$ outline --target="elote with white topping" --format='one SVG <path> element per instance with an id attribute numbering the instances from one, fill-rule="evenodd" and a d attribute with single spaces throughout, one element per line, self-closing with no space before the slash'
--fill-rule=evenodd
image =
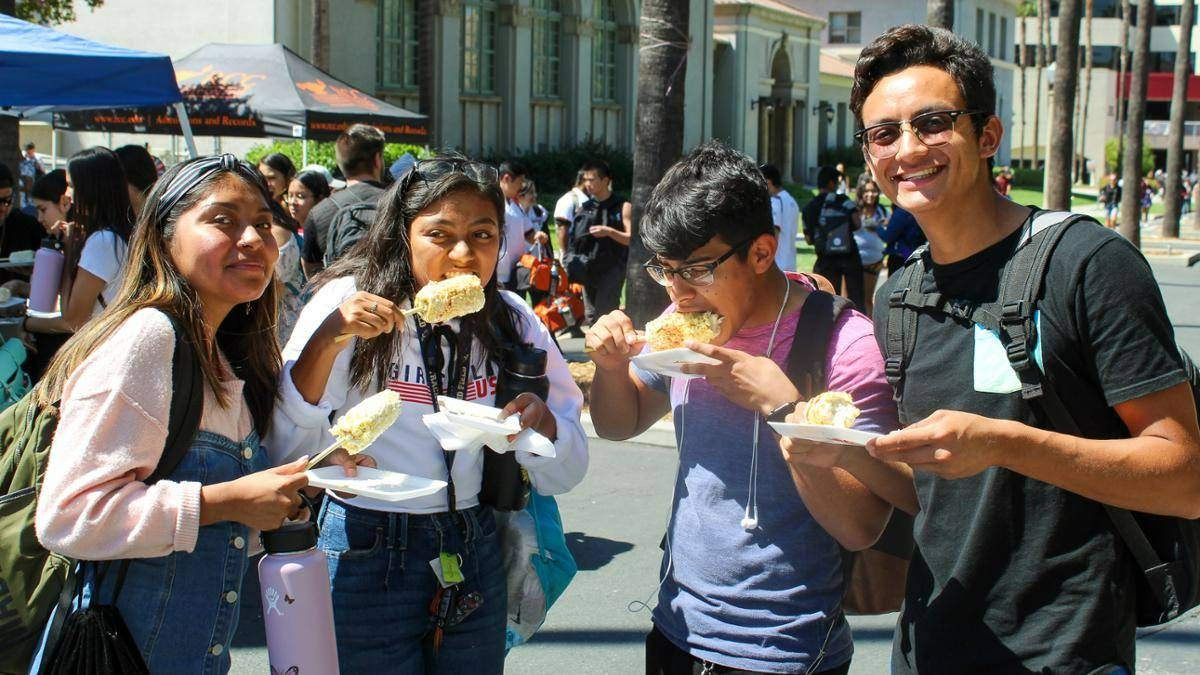
<path id="1" fill-rule="evenodd" d="M 851 428 L 861 411 L 853 403 L 853 399 L 849 394 L 842 392 L 825 392 L 814 397 L 808 401 L 805 411 L 805 418 L 808 423 L 846 428 Z"/>
<path id="2" fill-rule="evenodd" d="M 483 308 L 485 300 L 484 290 L 478 277 L 472 274 L 448 277 L 441 281 L 429 281 L 416 295 L 413 302 L 413 309 L 404 311 L 405 315 L 416 313 L 427 323 L 443 323 L 449 320 L 477 312 Z"/>
<path id="3" fill-rule="evenodd" d="M 686 340 L 691 339 L 705 344 L 716 338 L 719 333 L 723 317 L 711 312 L 674 312 L 646 323 L 646 337 L 652 351 L 659 351 L 683 347 Z"/>

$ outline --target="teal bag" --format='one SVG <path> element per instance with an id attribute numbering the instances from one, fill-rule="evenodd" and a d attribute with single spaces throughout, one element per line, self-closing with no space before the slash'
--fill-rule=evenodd
<path id="1" fill-rule="evenodd" d="M 496 512 L 506 573 L 508 596 L 508 620 L 506 634 L 506 651 L 529 640 L 544 622 L 549 609 L 563 593 L 577 572 L 576 561 L 567 547 L 563 525 L 556 501 L 553 497 L 541 495 L 531 489 L 525 510 L 510 512 Z"/>
<path id="2" fill-rule="evenodd" d="M 0 409 L 6 409 L 22 398 L 31 389 L 31 382 L 28 376 L 21 367 L 27 358 L 27 353 L 24 345 L 18 338 L 9 338 L 0 348 Z"/>

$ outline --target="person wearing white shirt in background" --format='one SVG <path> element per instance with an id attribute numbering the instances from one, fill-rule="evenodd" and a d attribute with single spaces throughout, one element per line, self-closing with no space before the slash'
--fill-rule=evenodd
<path id="1" fill-rule="evenodd" d="M 560 259 L 567 247 L 569 231 L 574 221 L 577 209 L 591 197 L 587 192 L 583 177 L 584 172 L 581 168 L 576 174 L 576 179 L 573 188 L 560 197 L 556 203 L 553 216 L 555 221 L 559 246 L 559 255 Z"/>
<path id="2" fill-rule="evenodd" d="M 760 169 L 766 179 L 770 198 L 773 218 L 779 243 L 775 257 L 776 263 L 783 271 L 796 271 L 796 242 L 799 226 L 800 208 L 792 196 L 783 188 L 780 171 L 773 164 L 763 164 Z"/>
<path id="3" fill-rule="evenodd" d="M 497 675 L 503 671 L 506 616 L 505 570 L 492 508 L 479 500 L 484 467 L 481 443 L 446 452 L 422 419 L 434 411 L 435 393 L 491 406 L 496 402 L 499 344 L 526 344 L 546 351 L 547 399 L 523 392 L 505 407 L 506 414 L 519 413 L 521 427 L 532 428 L 554 443 L 555 457 L 540 457 L 519 449 L 514 454 L 540 495 L 568 492 L 583 479 L 588 464 L 587 441 L 579 416 L 584 399 L 545 326 L 521 298 L 500 288 L 496 280 L 504 202 L 493 167 L 454 156 L 423 160 L 381 196 L 377 217 L 360 244 L 312 280 L 315 294 L 303 311 L 282 356 L 279 399 L 266 447 L 277 464 L 330 445 L 329 422 L 384 388 L 398 393 L 404 403 L 399 417 L 365 453 L 352 456 L 338 448 L 331 461 L 351 469 L 357 463 L 416 476 L 450 481 L 448 487 L 429 495 L 398 502 L 329 495 L 320 517 L 320 548 L 328 554 L 338 654 L 342 672 L 466 673 Z M 483 284 L 486 301 L 481 311 L 431 327 L 401 313 L 425 284 L 464 274 L 475 274 Z M 429 609 L 441 586 L 430 562 L 457 558 L 463 579 L 450 591 L 456 618 L 435 631 Z"/>
<path id="4" fill-rule="evenodd" d="M 543 232 L 536 232 L 519 200 L 519 196 L 525 182 L 527 174 L 525 167 L 516 161 L 502 162 L 498 168 L 500 188 L 506 201 L 503 228 L 503 245 L 496 272 L 499 283 L 505 290 L 515 290 L 515 269 L 528 244 L 536 242 L 545 243 L 549 240 Z"/>

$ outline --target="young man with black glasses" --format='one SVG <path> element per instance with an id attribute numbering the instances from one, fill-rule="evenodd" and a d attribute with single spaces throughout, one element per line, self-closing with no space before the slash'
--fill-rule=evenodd
<path id="1" fill-rule="evenodd" d="M 994 307 L 1009 272 L 1031 279 L 1014 260 L 1027 261 L 1025 240 L 1050 231 L 1039 210 L 1014 203 L 993 190 L 990 165 L 1004 133 L 996 108 L 992 61 L 978 46 L 939 28 L 911 25 L 891 29 L 865 48 L 858 60 L 851 99 L 867 164 L 887 198 L 916 216 L 930 247 L 888 279 L 875 312 L 876 331 L 897 396 L 901 422 L 910 426 L 867 444 L 874 457 L 911 465 L 920 502 L 906 596 L 894 643 L 891 673 L 1128 673 L 1134 669 L 1135 596 L 1139 572 L 1104 506 L 1189 518 L 1200 516 L 1200 444 L 1195 405 L 1158 287 L 1141 253 L 1117 235 L 1092 221 L 1073 221 L 1051 252 L 1031 332 L 1008 320 L 1021 306 Z M 1021 333 L 1037 338 L 1026 357 L 1010 363 L 1009 354 Z M 1044 393 L 1047 386 L 1058 394 L 1064 416 Z M 1004 338 L 987 312 L 1001 312 Z M 1062 420 L 1073 419 L 1078 433 L 1061 432 Z M 1029 376 L 1048 385 L 1033 388 Z"/>
<path id="2" fill-rule="evenodd" d="M 874 543 L 891 512 L 887 504 L 846 471 L 849 466 L 863 476 L 889 469 L 858 448 L 792 445 L 795 461 L 786 460 L 766 420 L 781 421 L 802 397 L 783 371 L 794 337 L 807 334 L 798 327 L 802 308 L 813 295 L 811 285 L 788 279 L 775 263 L 777 241 L 766 180 L 751 159 L 716 142 L 703 144 L 669 170 L 651 196 L 642 220 L 641 237 L 654 256 L 644 268 L 667 289 L 673 303 L 667 312 L 713 312 L 724 318 L 712 344 L 688 344 L 694 351 L 711 358 L 716 365 L 689 364 L 682 367 L 695 380 L 644 369 L 630 362 L 646 345 L 626 315 L 616 310 L 598 319 L 585 341 L 597 368 L 591 395 L 591 415 L 600 436 L 616 440 L 631 438 L 671 411 L 680 451 L 653 630 L 647 640 L 647 673 L 658 675 L 690 673 L 847 673 L 852 650 L 850 631 L 840 611 L 843 589 L 841 548 L 862 549 Z M 833 338 L 816 353 L 826 354 L 824 387 L 850 393 L 862 412 L 858 428 L 885 432 L 895 427 L 894 409 L 867 317 L 847 310 L 833 326 Z M 827 461 L 807 461 L 809 452 Z"/>

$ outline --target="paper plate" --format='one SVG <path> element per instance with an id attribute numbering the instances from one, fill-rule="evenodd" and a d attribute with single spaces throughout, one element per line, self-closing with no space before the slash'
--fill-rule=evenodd
<path id="1" fill-rule="evenodd" d="M 340 466 L 328 466 L 311 470 L 307 472 L 310 485 L 383 501 L 396 502 L 408 500 L 433 494 L 446 487 L 446 481 L 418 477 L 403 473 L 387 471 L 360 466 L 356 477 L 348 477 L 344 475 L 344 469 Z"/>
<path id="2" fill-rule="evenodd" d="M 721 363 L 719 360 L 706 356 L 687 348 L 677 348 L 655 352 L 650 352 L 633 357 L 632 362 L 641 369 L 677 378 L 695 378 L 701 376 L 692 374 L 684 374 L 679 366 L 686 363 L 699 363 L 711 365 L 717 365 Z"/>
<path id="3" fill-rule="evenodd" d="M 438 396 L 439 408 L 452 423 L 486 433 L 505 435 L 517 434 L 521 431 L 519 415 L 511 415 L 502 421 L 499 418 L 502 409 L 443 396 Z"/>
<path id="4" fill-rule="evenodd" d="M 6 301 L 0 302 L 0 309 L 5 309 L 19 305 L 22 306 L 26 304 L 26 299 L 20 297 L 12 296 Z"/>
<path id="5" fill-rule="evenodd" d="M 786 423 L 782 422 L 769 422 L 770 426 L 783 437 L 803 439 L 816 442 L 848 445 L 863 446 L 871 439 L 883 435 L 877 433 L 824 425 Z"/>

